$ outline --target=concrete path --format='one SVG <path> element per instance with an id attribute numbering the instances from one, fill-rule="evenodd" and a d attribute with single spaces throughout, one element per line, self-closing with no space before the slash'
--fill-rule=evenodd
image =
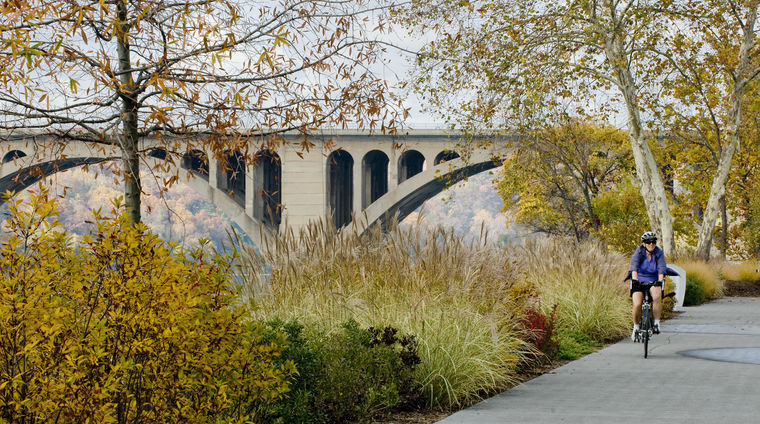
<path id="1" fill-rule="evenodd" d="M 705 423 L 760 423 L 760 298 L 724 298 L 704 305 L 686 308 L 677 317 L 662 323 L 662 333 L 651 340 L 649 358 L 643 359 L 643 345 L 626 339 L 509 390 L 450 416 L 439 422 L 444 424 L 465 423 L 479 424 L 498 423 L 686 423 L 690 424 Z"/>

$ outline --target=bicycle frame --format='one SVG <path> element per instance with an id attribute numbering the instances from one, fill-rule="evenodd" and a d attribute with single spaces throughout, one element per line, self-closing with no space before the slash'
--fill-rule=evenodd
<path id="1" fill-rule="evenodd" d="M 635 336 L 635 341 L 644 343 L 644 358 L 648 358 L 648 345 L 649 341 L 653 335 L 654 317 L 654 313 L 652 304 L 653 300 L 650 291 L 653 286 L 649 286 L 646 290 L 642 290 L 643 297 L 641 309 L 641 318 L 638 331 Z M 666 295 L 662 296 L 663 301 L 667 297 L 675 298 L 675 293 L 671 292 Z"/>
<path id="2" fill-rule="evenodd" d="M 641 310 L 641 320 L 637 337 L 644 345 L 644 358 L 648 358 L 648 343 L 653 334 L 653 320 L 652 297 L 650 291 L 651 288 L 643 291 L 643 300 Z"/>

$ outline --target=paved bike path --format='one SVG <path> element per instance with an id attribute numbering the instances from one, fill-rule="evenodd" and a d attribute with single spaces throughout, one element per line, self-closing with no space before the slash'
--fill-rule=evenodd
<path id="1" fill-rule="evenodd" d="M 533 423 L 707 423 L 760 423 L 760 298 L 724 298 L 701 306 L 685 308 L 678 316 L 662 323 L 662 333 L 650 341 L 649 359 L 643 359 L 643 345 L 626 339 L 522 384 L 439 421 L 444 424 Z"/>

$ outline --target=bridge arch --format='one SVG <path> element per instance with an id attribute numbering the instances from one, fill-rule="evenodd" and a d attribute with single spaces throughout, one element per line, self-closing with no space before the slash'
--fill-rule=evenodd
<path id="1" fill-rule="evenodd" d="M 254 167 L 254 177 L 253 212 L 254 218 L 262 222 L 275 228 L 278 228 L 281 221 L 282 209 L 282 169 L 281 158 L 276 152 L 264 149 L 256 153 L 256 164 Z"/>
<path id="2" fill-rule="evenodd" d="M 460 157 L 460 155 L 454 151 L 450 150 L 445 150 L 437 154 L 435 158 L 434 163 L 436 166 L 442 163 L 451 161 L 456 159 Z"/>
<path id="3" fill-rule="evenodd" d="M 120 158 L 110 157 L 87 157 L 83 158 L 68 158 L 59 160 L 43 162 L 22 168 L 5 176 L 0 179 L 0 193 L 4 193 L 7 191 L 14 193 L 22 191 L 46 177 L 62 171 L 77 167 L 115 160 Z M 7 199 L 0 197 L 0 204 L 4 203 Z"/>
<path id="4" fill-rule="evenodd" d="M 365 154 L 362 163 L 362 208 L 365 208 L 383 195 L 388 192 L 388 172 L 389 158 L 385 152 L 378 150 L 371 150 Z"/>
<path id="5" fill-rule="evenodd" d="M 245 187 L 246 167 L 244 155 L 237 150 L 233 151 L 227 150 L 224 155 L 224 160 L 218 168 L 217 180 L 218 188 L 225 191 L 241 206 L 245 207 L 245 196 L 246 192 Z"/>
<path id="6" fill-rule="evenodd" d="M 377 222 L 384 227 L 388 219 L 398 215 L 398 219 L 402 220 L 426 201 L 457 182 L 474 175 L 501 166 L 503 160 L 489 155 L 476 155 L 466 161 L 460 157 L 437 165 L 417 174 L 398 185 L 396 189 L 383 196 L 367 207 L 364 211 L 362 223 L 357 223 L 361 227 L 367 228 Z"/>
<path id="7" fill-rule="evenodd" d="M 334 225 L 338 228 L 340 228 L 351 222 L 351 214 L 353 207 L 353 172 L 354 160 L 350 153 L 343 150 L 337 150 L 330 153 L 327 159 L 327 177 L 326 182 L 327 188 L 326 192 L 328 197 L 327 204 L 331 214 Z"/>
<path id="8" fill-rule="evenodd" d="M 402 153 L 398 162 L 398 182 L 399 184 L 403 182 L 424 170 L 425 162 L 425 158 L 423 154 L 416 150 L 409 150 Z"/>
<path id="9" fill-rule="evenodd" d="M 227 191 L 208 185 L 208 174 L 206 170 L 206 179 L 196 178 L 183 172 L 179 172 L 179 180 L 193 189 L 200 194 L 202 198 L 216 205 L 219 210 L 223 210 L 230 220 L 236 223 L 250 238 L 256 245 L 260 245 L 273 236 L 270 227 L 263 222 L 248 216 L 237 200 L 230 196 Z M 48 161 L 24 167 L 8 174 L 0 179 L 0 193 L 9 192 L 20 192 L 43 179 L 59 172 L 78 167 L 122 159 L 118 157 L 78 157 L 52 161 Z M 9 199 L 0 196 L 0 206 Z M 191 158 L 199 160 L 196 151 Z M 149 150 L 148 156 L 153 157 L 157 160 L 164 160 L 151 155 Z M 207 169 L 209 165 L 205 164 L 200 170 Z"/>
<path id="10" fill-rule="evenodd" d="M 202 178 L 208 182 L 209 177 L 208 157 L 202 150 L 194 149 L 186 152 L 182 157 L 181 168 L 185 169 Z"/>
<path id="11" fill-rule="evenodd" d="M 148 156 L 153 158 L 162 160 L 166 160 L 168 154 L 166 149 L 161 147 L 157 147 L 159 148 L 154 148 L 149 150 L 147 154 Z"/>
<path id="12" fill-rule="evenodd" d="M 28 155 L 24 152 L 20 150 L 11 150 L 3 156 L 2 160 L 0 163 L 4 164 L 15 160 L 24 157 Z"/>

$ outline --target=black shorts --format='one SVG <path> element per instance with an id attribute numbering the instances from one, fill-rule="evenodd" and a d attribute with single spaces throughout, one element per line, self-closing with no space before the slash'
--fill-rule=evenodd
<path id="1" fill-rule="evenodd" d="M 658 287 L 662 288 L 663 286 L 662 282 L 654 281 L 656 282 L 643 282 L 645 283 L 631 281 L 630 296 L 631 296 L 636 292 L 643 292 L 647 291 L 652 287 Z"/>

